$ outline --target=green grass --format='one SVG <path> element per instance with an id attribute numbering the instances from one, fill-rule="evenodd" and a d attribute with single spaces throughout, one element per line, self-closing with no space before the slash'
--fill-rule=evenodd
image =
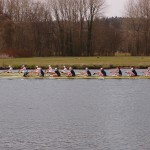
<path id="1" fill-rule="evenodd" d="M 26 64 L 29 68 L 34 68 L 36 65 L 41 66 L 45 68 L 47 68 L 47 65 L 51 64 L 54 68 L 56 66 L 61 67 L 64 65 L 68 66 L 72 66 L 75 68 L 83 68 L 87 66 L 87 67 L 95 69 L 100 67 L 109 68 L 113 68 L 117 66 L 126 67 L 134 66 L 138 68 L 145 68 L 149 66 L 150 66 L 150 57 L 140 57 L 122 56 L 117 56 L 113 57 L 43 57 L 25 58 L 16 58 L 0 59 L 0 66 L 4 68 L 5 68 L 9 65 L 11 65 L 15 68 L 19 68 L 22 64 Z"/>

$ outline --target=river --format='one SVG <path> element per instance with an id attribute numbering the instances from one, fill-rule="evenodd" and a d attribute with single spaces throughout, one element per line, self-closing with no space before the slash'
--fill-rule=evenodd
<path id="1" fill-rule="evenodd" d="M 74 79 L 70 80 L 45 79 L 38 80 L 40 79 L 16 79 L 12 80 L 4 79 L 0 79 L 0 149 L 3 150 L 146 150 L 150 149 L 150 80 L 139 79 L 123 80 L 78 80 Z"/>

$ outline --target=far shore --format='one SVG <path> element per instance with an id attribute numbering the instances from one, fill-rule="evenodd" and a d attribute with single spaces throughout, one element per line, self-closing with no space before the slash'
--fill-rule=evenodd
<path id="1" fill-rule="evenodd" d="M 24 58 L 0 58 L 0 69 L 2 70 L 7 69 L 10 64 L 14 69 L 20 69 L 20 68 L 23 64 L 27 66 L 28 69 L 34 69 L 36 65 L 37 65 L 45 69 L 50 65 L 54 68 L 56 67 L 60 69 L 64 68 L 62 67 L 64 66 L 68 67 L 71 66 L 75 69 L 85 69 L 85 67 L 88 67 L 90 69 L 98 69 L 101 67 L 105 68 L 106 69 L 112 69 L 118 67 L 118 66 L 122 68 L 129 68 L 133 66 L 137 68 L 138 69 L 145 69 L 148 67 L 150 67 L 150 57 L 138 56 L 139 57 L 125 56 L 116 56 L 112 57 L 42 57 Z"/>

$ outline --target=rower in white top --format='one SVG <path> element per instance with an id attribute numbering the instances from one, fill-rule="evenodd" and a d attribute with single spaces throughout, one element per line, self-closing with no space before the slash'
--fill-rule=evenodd
<path id="1" fill-rule="evenodd" d="M 150 67 L 147 67 L 149 68 L 145 71 L 141 73 L 144 73 L 145 76 L 150 76 Z"/>
<path id="2" fill-rule="evenodd" d="M 10 68 L 6 71 L 4 72 L 9 73 L 13 73 L 13 69 L 12 66 L 9 65 L 8 68 Z"/>
<path id="3" fill-rule="evenodd" d="M 68 70 L 66 66 L 63 66 L 63 70 L 60 72 L 63 74 L 67 74 L 68 72 Z"/>
<path id="4" fill-rule="evenodd" d="M 54 71 L 51 66 L 52 65 L 48 65 L 48 68 L 45 73 L 53 74 L 54 72 Z"/>

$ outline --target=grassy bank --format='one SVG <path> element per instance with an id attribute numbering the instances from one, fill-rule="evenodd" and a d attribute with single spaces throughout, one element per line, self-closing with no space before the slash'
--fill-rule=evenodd
<path id="1" fill-rule="evenodd" d="M 73 66 L 73 67 L 78 69 L 85 68 L 86 66 L 92 69 L 96 69 L 100 67 L 109 68 L 114 68 L 117 66 L 123 67 L 127 67 L 134 66 L 138 68 L 148 68 L 146 67 L 150 66 L 150 57 L 134 57 L 126 56 L 120 57 L 122 56 L 118 56 L 114 57 L 44 57 L 24 58 L 6 58 L 8 59 L 1 58 L 0 61 L 0 66 L 1 68 L 5 68 L 9 66 L 7 65 L 12 65 L 14 68 L 19 69 L 22 64 L 26 64 L 28 67 L 29 68 L 33 69 L 36 65 L 41 66 L 46 69 L 48 64 L 52 65 L 54 67 L 60 67 L 60 68 L 64 65 L 69 66 Z"/>

